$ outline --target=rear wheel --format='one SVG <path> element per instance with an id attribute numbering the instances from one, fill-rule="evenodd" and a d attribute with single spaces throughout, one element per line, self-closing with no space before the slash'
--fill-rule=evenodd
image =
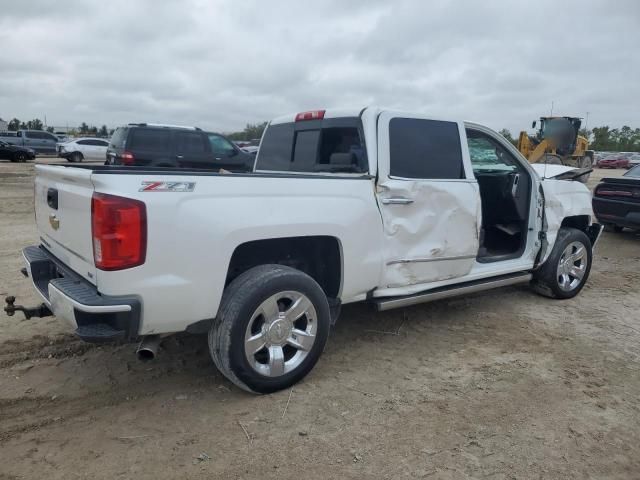
<path id="1" fill-rule="evenodd" d="M 311 277 L 300 271 L 281 265 L 264 265 L 255 267 L 240 275 L 225 289 L 217 317 L 209 332 L 209 347 L 214 363 L 225 376 L 241 388 L 256 393 L 269 393 L 290 387 L 309 373 L 321 355 L 329 335 L 330 315 L 328 301 L 322 289 Z"/>
<path id="2" fill-rule="evenodd" d="M 617 233 L 621 233 L 623 231 L 624 227 L 616 225 L 613 225 L 612 227 L 613 231 Z"/>
<path id="3" fill-rule="evenodd" d="M 567 299 L 576 296 L 584 286 L 588 278 L 592 262 L 592 247 L 589 239 L 584 232 L 576 229 L 562 227 L 559 232 L 553 249 L 547 260 L 534 274 L 532 285 L 535 291 L 545 296 L 561 299 Z"/>
<path id="4" fill-rule="evenodd" d="M 27 158 L 26 154 L 23 152 L 16 152 L 14 156 L 14 160 L 12 161 L 19 162 L 26 162 Z"/>

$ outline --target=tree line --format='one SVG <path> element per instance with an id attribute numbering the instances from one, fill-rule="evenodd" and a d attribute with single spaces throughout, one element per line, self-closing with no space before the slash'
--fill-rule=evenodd
<path id="1" fill-rule="evenodd" d="M 268 123 L 269 122 L 265 122 L 254 124 L 247 124 L 244 130 L 236 132 L 227 133 L 226 135 L 230 140 L 237 141 L 248 141 L 256 139 L 261 139 L 263 133 Z"/>
<path id="2" fill-rule="evenodd" d="M 640 128 L 633 129 L 627 125 L 620 128 L 612 128 L 608 126 L 600 126 L 589 130 L 581 129 L 579 133 L 589 139 L 589 149 L 597 151 L 640 152 Z M 235 141 L 248 141 L 261 138 L 268 122 L 252 124 L 248 123 L 243 130 L 227 133 L 228 138 Z M 67 133 L 71 135 L 90 135 L 102 137 L 110 137 L 113 133 L 114 129 L 108 129 L 105 124 L 98 128 L 83 122 L 78 126 Z M 44 126 L 40 119 L 35 119 L 23 122 L 14 117 L 8 124 L 8 130 L 13 131 L 22 129 L 43 130 Z M 515 145 L 517 145 L 517 140 L 508 129 L 503 129 L 498 132 Z M 46 131 L 53 132 L 53 127 L 47 127 Z"/>
<path id="3" fill-rule="evenodd" d="M 588 130 L 582 128 L 578 133 L 587 138 L 589 142 L 589 149 L 597 151 L 628 152 L 640 152 L 640 128 L 633 129 L 627 125 L 620 128 L 612 128 L 608 126 L 596 127 Z M 508 129 L 502 129 L 499 133 L 512 143 L 517 146 L 517 138 L 514 138 Z"/>
<path id="4" fill-rule="evenodd" d="M 112 135 L 114 131 L 113 129 L 109 129 L 105 124 L 100 127 L 88 125 L 86 122 L 82 122 L 79 126 L 68 131 L 67 134 L 72 136 L 77 135 L 86 135 L 102 137 L 106 138 Z M 47 132 L 54 133 L 54 129 L 51 125 L 45 128 L 43 122 L 38 118 L 25 122 L 21 121 L 17 118 L 14 118 L 8 122 L 8 131 L 27 130 L 46 130 Z"/>

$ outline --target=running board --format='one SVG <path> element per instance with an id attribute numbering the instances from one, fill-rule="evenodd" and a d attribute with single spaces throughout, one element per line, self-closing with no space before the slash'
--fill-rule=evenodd
<path id="1" fill-rule="evenodd" d="M 529 282 L 532 278 L 532 274 L 527 272 L 518 272 L 518 273 L 506 275 L 452 285 L 410 295 L 398 297 L 392 297 L 373 299 L 372 301 L 378 311 L 382 311 L 419 304 L 452 297 L 479 292 L 496 288 Z"/>

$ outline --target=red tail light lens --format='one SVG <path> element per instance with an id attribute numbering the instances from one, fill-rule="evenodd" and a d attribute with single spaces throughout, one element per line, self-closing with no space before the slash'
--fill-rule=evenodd
<path id="1" fill-rule="evenodd" d="M 134 155 L 130 152 L 124 151 L 121 156 L 122 162 L 125 165 L 133 165 L 135 160 L 135 159 Z"/>
<path id="2" fill-rule="evenodd" d="M 630 197 L 634 196 L 633 192 L 624 190 L 613 190 L 601 189 L 603 188 L 596 190 L 596 195 L 603 196 L 609 196 L 626 197 Z"/>
<path id="3" fill-rule="evenodd" d="M 92 229 L 94 260 L 97 268 L 108 271 L 125 269 L 141 265 L 145 262 L 146 253 L 147 233 L 146 208 L 143 202 L 128 198 L 98 193 L 94 193 L 92 199 Z"/>
<path id="4" fill-rule="evenodd" d="M 296 122 L 300 121 L 313 120 L 319 120 L 323 119 L 325 114 L 325 110 L 313 110 L 315 111 L 310 111 L 298 113 L 295 118 Z"/>

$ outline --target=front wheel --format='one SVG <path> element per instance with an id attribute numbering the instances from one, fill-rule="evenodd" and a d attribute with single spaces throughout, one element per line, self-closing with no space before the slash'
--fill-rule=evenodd
<path id="1" fill-rule="evenodd" d="M 27 158 L 26 154 L 22 152 L 17 152 L 14 156 L 14 160 L 12 161 L 19 162 L 26 162 Z"/>
<path id="2" fill-rule="evenodd" d="M 545 262 L 534 274 L 532 285 L 535 291 L 545 296 L 561 299 L 567 299 L 576 296 L 584 286 L 588 278 L 592 263 L 592 245 L 586 234 L 578 229 L 562 227 L 559 231 L 553 250 Z"/>
<path id="3" fill-rule="evenodd" d="M 286 266 L 272 264 L 255 267 L 238 276 L 225 290 L 217 316 L 209 332 L 208 340 L 211 356 L 218 369 L 230 380 L 243 389 L 256 393 L 269 393 L 290 387 L 309 373 L 319 359 L 328 338 L 330 321 L 330 312 L 327 299 L 321 287 L 309 276 L 302 272 Z"/>
<path id="4" fill-rule="evenodd" d="M 69 162 L 74 162 L 74 163 L 83 161 L 83 155 L 79 152 L 73 152 L 69 158 Z"/>

